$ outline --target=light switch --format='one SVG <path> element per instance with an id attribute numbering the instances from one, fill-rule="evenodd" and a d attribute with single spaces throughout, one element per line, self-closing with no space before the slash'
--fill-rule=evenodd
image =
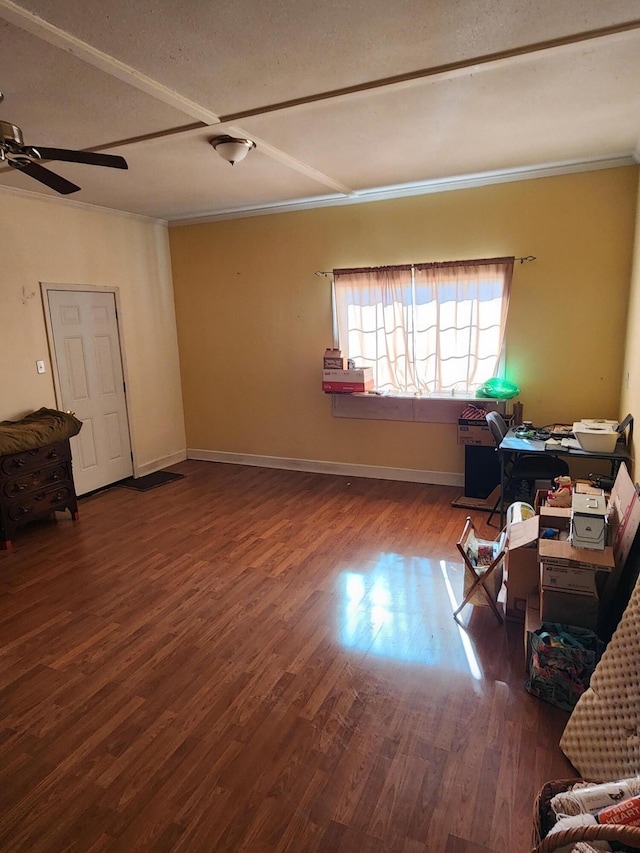
<path id="1" fill-rule="evenodd" d="M 38 360 L 36 363 L 37 371 L 39 374 L 43 374 L 46 372 L 45 368 L 45 364 L 44 360 Z"/>

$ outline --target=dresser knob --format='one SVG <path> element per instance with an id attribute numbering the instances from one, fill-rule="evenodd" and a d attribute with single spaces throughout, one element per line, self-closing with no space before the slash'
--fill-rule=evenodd
<path id="1" fill-rule="evenodd" d="M 47 454 L 47 458 L 51 459 L 55 459 L 58 458 L 58 454 L 57 451 L 53 450 L 52 450 Z"/>
<path id="2" fill-rule="evenodd" d="M 26 464 L 24 459 L 14 459 L 12 463 L 13 467 L 18 468 L 22 467 Z"/>
<path id="3" fill-rule="evenodd" d="M 25 483 L 16 483 L 13 488 L 13 491 L 17 493 L 18 492 L 22 491 L 28 487 Z"/>
<path id="4" fill-rule="evenodd" d="M 36 494 L 35 499 L 37 501 L 41 501 L 45 500 L 46 496 L 44 493 L 41 493 L 37 495 Z"/>

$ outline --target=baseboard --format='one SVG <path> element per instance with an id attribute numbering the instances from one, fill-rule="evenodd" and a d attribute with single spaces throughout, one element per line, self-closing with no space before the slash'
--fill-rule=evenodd
<path id="1" fill-rule="evenodd" d="M 356 464 L 327 461 L 287 458 L 194 449 L 187 448 L 187 459 L 235 464 L 316 473 L 325 473 L 346 476 L 412 482 L 460 487 L 464 486 L 464 475 L 460 473 L 420 470 Z"/>
<path id="2" fill-rule="evenodd" d="M 184 461 L 187 459 L 187 451 L 183 450 L 144 464 L 135 466 L 134 475 L 136 478 L 147 475 Z"/>

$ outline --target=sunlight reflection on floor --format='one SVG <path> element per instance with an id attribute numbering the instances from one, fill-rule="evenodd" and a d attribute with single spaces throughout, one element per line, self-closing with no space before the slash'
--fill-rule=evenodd
<path id="1" fill-rule="evenodd" d="M 461 568 L 447 563 L 418 557 L 406 557 L 393 553 L 381 553 L 372 569 L 365 572 L 343 571 L 338 579 L 340 595 L 339 638 L 344 646 L 386 658 L 470 673 L 474 679 L 482 679 L 481 670 L 468 635 L 452 616 L 456 598 L 453 586 L 461 586 Z"/>

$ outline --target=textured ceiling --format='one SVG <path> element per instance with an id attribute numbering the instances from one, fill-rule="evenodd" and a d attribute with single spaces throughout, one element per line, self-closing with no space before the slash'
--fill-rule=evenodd
<path id="1" fill-rule="evenodd" d="M 5 93 L 0 119 L 21 126 L 27 144 L 69 148 L 100 148 L 123 155 L 130 165 L 127 172 L 67 163 L 47 165 L 83 188 L 72 200 L 173 220 L 372 198 L 396 192 L 424 191 L 434 184 L 528 173 L 638 160 L 640 137 L 640 2 L 482 0 L 329 2 L 256 0 L 129 3 L 122 0 L 33 0 L 19 4 L 0 0 L 0 91 Z M 207 140 L 222 133 L 251 136 L 258 148 L 233 168 L 217 156 Z M 51 195 L 52 191 L 22 173 L 0 168 L 0 186 Z"/>

